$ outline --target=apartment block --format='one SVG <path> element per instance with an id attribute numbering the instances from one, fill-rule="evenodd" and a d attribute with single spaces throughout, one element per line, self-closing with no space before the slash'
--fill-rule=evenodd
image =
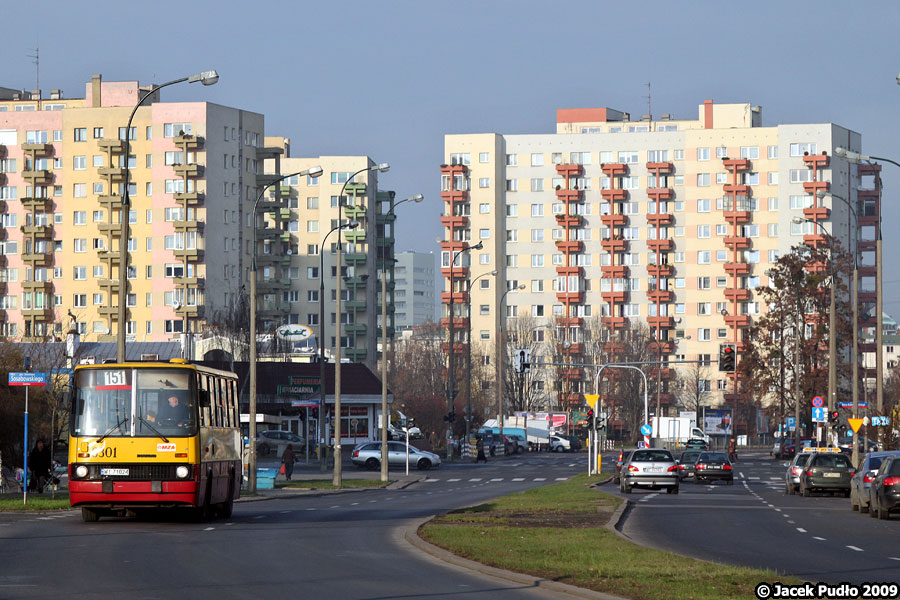
<path id="1" fill-rule="evenodd" d="M 444 162 L 441 166 L 444 238 L 440 263 L 443 277 L 442 315 L 446 327 L 453 304 L 454 351 L 461 352 L 469 318 L 472 333 L 491 343 L 501 324 L 523 315 L 557 327 L 566 343 L 559 348 L 568 363 L 583 363 L 585 319 L 599 317 L 603 326 L 605 359 L 613 361 L 622 348 L 621 331 L 635 318 L 647 323 L 653 335 L 652 349 L 664 363 L 675 359 L 710 361 L 707 384 L 716 402 L 747 402 L 736 382 L 718 372 L 715 362 L 720 343 L 742 344 L 755 315 L 764 309 L 754 288 L 767 285 L 766 269 L 796 244 L 822 245 L 830 234 L 861 258 L 861 303 L 874 303 L 874 235 L 866 236 L 878 217 L 880 192 L 876 167 L 853 165 L 833 155 L 837 145 L 859 151 L 861 135 L 833 123 L 763 126 L 761 108 L 748 103 L 722 104 L 704 101 L 695 119 L 676 119 L 669 115 L 632 120 L 628 114 L 608 108 L 560 109 L 554 134 L 446 134 Z M 545 389 L 557 389 L 552 408 L 579 408 L 593 388 L 583 369 L 559 368 Z M 679 367 L 661 369 L 662 414 L 670 414 L 676 402 L 671 382 Z M 848 200 L 860 216 L 857 223 L 844 200 L 815 196 L 820 189 Z M 475 290 L 467 282 L 496 268 L 498 275 L 481 279 Z M 508 290 L 502 315 L 497 309 L 502 295 Z M 480 241 L 483 250 L 468 250 Z"/>
<path id="2" fill-rule="evenodd" d="M 130 113 L 150 88 L 135 81 L 107 82 L 95 74 L 81 98 L 67 98 L 57 89 L 45 100 L 39 91 L 0 91 L 0 212 L 3 220 L 0 235 L 0 317 L 4 335 L 37 339 L 60 334 L 70 312 L 86 341 L 115 340 L 119 289 L 119 239 L 126 163 L 129 168 L 130 226 L 126 329 L 130 340 L 163 341 L 183 332 L 198 331 L 204 320 L 236 299 L 246 279 L 250 253 L 250 213 L 260 179 L 261 159 L 271 155 L 263 147 L 264 119 L 261 114 L 205 102 L 163 102 L 158 94 L 136 110 L 130 131 L 125 131 Z"/>
<path id="3" fill-rule="evenodd" d="M 322 156 L 310 158 L 289 157 L 289 143 L 271 138 L 266 145 L 273 148 L 281 146 L 284 155 L 265 160 L 266 177 L 277 177 L 321 166 L 324 173 L 319 177 L 293 175 L 271 189 L 268 199 L 260 203 L 257 236 L 261 240 L 258 281 L 263 327 L 268 328 L 285 323 L 307 324 L 322 338 L 329 356 L 337 341 L 337 281 L 341 278 L 340 342 L 344 359 L 365 363 L 374 368 L 380 347 L 382 302 L 380 277 L 387 267 L 387 306 L 389 339 L 394 331 L 394 215 L 390 211 L 394 204 L 394 191 L 378 190 L 377 170 L 366 170 L 349 179 L 357 171 L 374 168 L 375 163 L 367 156 Z M 324 283 L 325 322 L 321 324 L 319 312 L 320 287 Z M 358 227 L 337 229 L 339 223 L 358 222 Z M 337 248 L 341 246 L 340 270 L 337 263 Z"/>
<path id="4" fill-rule="evenodd" d="M 398 331 L 412 329 L 430 320 L 435 320 L 435 284 L 436 258 L 435 254 L 410 251 L 396 253 L 397 264 L 395 269 L 396 279 L 396 326 Z"/>

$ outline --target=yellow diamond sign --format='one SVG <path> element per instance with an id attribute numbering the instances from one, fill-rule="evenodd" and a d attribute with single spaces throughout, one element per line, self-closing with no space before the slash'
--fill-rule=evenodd
<path id="1" fill-rule="evenodd" d="M 585 394 L 584 396 L 587 403 L 590 408 L 596 410 L 596 406 L 600 396 L 597 394 Z"/>
<path id="2" fill-rule="evenodd" d="M 848 422 L 854 433 L 857 433 L 860 427 L 863 423 L 865 419 L 859 418 L 848 418 Z"/>

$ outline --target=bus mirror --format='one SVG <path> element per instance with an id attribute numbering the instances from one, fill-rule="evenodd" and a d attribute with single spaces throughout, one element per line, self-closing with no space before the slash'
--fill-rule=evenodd
<path id="1" fill-rule="evenodd" d="M 210 394 L 208 390 L 199 390 L 199 403 L 200 407 L 205 408 L 210 407 L 211 403 L 210 398 Z"/>

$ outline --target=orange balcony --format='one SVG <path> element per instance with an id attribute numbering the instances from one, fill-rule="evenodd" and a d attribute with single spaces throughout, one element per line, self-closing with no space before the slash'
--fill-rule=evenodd
<path id="1" fill-rule="evenodd" d="M 668 316 L 648 316 L 647 321 L 648 325 L 652 328 L 673 328 L 675 324 L 674 317 Z"/>
<path id="2" fill-rule="evenodd" d="M 656 290 L 651 290 L 647 292 L 647 298 L 652 302 L 660 302 L 664 303 L 668 302 L 672 302 L 674 298 L 674 292 L 670 290 L 662 290 L 658 289 Z"/>
<path id="3" fill-rule="evenodd" d="M 659 401 L 661 405 L 674 405 L 675 401 L 675 395 L 671 392 L 660 392 L 658 395 Z"/>
<path id="4" fill-rule="evenodd" d="M 624 291 L 610 291 L 608 292 L 602 292 L 601 297 L 604 302 L 613 303 L 622 303 L 626 302 L 628 293 Z"/>
<path id="5" fill-rule="evenodd" d="M 614 279 L 619 278 L 619 279 L 627 277 L 630 269 L 624 265 L 609 265 L 601 267 L 601 274 L 602 278 L 609 278 Z"/>
<path id="6" fill-rule="evenodd" d="M 454 190 L 450 191 L 441 191 L 441 197 L 442 201 L 447 202 L 451 207 L 455 204 L 468 202 L 468 191 L 460 190 Z"/>
<path id="7" fill-rule="evenodd" d="M 581 176 L 584 172 L 583 165 L 579 164 L 556 164 L 555 166 L 558 174 L 568 178 Z"/>
<path id="8" fill-rule="evenodd" d="M 739 262 L 734 262 L 730 263 L 726 263 L 724 266 L 725 271 L 729 274 L 733 276 L 744 276 L 749 275 L 751 270 L 751 266 L 749 263 Z"/>
<path id="9" fill-rule="evenodd" d="M 667 213 L 650 213 L 645 216 L 649 224 L 654 225 L 664 226 L 671 225 L 674 221 L 674 215 Z"/>
<path id="10" fill-rule="evenodd" d="M 611 202 L 620 202 L 626 200 L 628 196 L 628 191 L 621 189 L 601 189 L 601 195 L 606 201 Z"/>
<path id="11" fill-rule="evenodd" d="M 666 173 L 674 171 L 674 165 L 670 162 L 647 162 L 646 166 L 648 170 L 655 171 L 662 173 Z"/>
<path id="12" fill-rule="evenodd" d="M 568 355 L 577 354 L 581 354 L 584 350 L 582 343 L 573 343 L 568 345 L 561 344 L 557 344 L 557 352 Z"/>
<path id="13" fill-rule="evenodd" d="M 454 354 L 464 354 L 466 350 L 467 346 L 465 343 L 458 342 L 453 344 L 453 350 Z M 442 342 L 441 348 L 444 353 L 449 353 L 450 347 L 449 342 Z"/>
<path id="14" fill-rule="evenodd" d="M 561 189 L 556 191 L 556 195 L 559 200 L 565 203 L 578 203 L 583 201 L 583 190 L 569 190 Z"/>
<path id="15" fill-rule="evenodd" d="M 814 166 L 817 168 L 823 168 L 828 166 L 829 162 L 829 156 L 823 152 L 822 154 L 808 154 L 803 156 L 803 160 L 806 165 L 811 167 Z"/>
<path id="16" fill-rule="evenodd" d="M 558 395 L 558 400 L 561 402 L 577 404 L 583 404 L 584 400 L 582 393 L 572 392 L 560 392 Z"/>
<path id="17" fill-rule="evenodd" d="M 557 266 L 556 271 L 557 275 L 564 276 L 578 276 L 580 277 L 584 275 L 584 268 L 579 266 Z"/>
<path id="18" fill-rule="evenodd" d="M 576 215 L 556 214 L 555 218 L 559 226 L 570 228 L 579 227 L 583 224 L 584 220 L 581 215 Z"/>
<path id="19" fill-rule="evenodd" d="M 601 165 L 602 172 L 610 177 L 622 176 L 628 173 L 628 165 L 623 163 L 606 163 Z"/>
<path id="20" fill-rule="evenodd" d="M 470 244 L 464 241 L 448 240 L 442 240 L 440 243 L 441 249 L 445 251 L 457 252 L 461 250 L 465 250 L 469 248 Z"/>
<path id="21" fill-rule="evenodd" d="M 463 317 L 457 317 L 453 319 L 453 326 L 454 330 L 462 330 L 468 327 L 468 322 L 469 320 Z M 450 325 L 450 318 L 441 318 L 440 323 L 441 327 L 445 329 L 449 329 Z"/>
<path id="22" fill-rule="evenodd" d="M 661 265 L 657 264 L 650 264 L 646 267 L 648 275 L 655 277 L 671 277 L 674 273 L 674 268 L 672 265 L 664 264 Z"/>
<path id="23" fill-rule="evenodd" d="M 742 302 L 749 301 L 752 296 L 752 291 L 749 289 L 737 288 L 739 289 L 727 289 L 723 292 L 726 298 L 731 301 Z"/>
<path id="24" fill-rule="evenodd" d="M 555 242 L 557 247 L 561 252 L 566 253 L 576 253 L 584 251 L 584 242 L 579 240 L 559 240 Z"/>
<path id="25" fill-rule="evenodd" d="M 815 193 L 820 190 L 827 191 L 829 188 L 829 183 L 826 181 L 813 181 L 811 182 L 804 182 L 803 185 L 804 191 L 811 195 Z"/>
<path id="26" fill-rule="evenodd" d="M 671 251 L 674 247 L 674 241 L 669 239 L 652 239 L 647 241 L 647 245 L 649 249 L 655 251 L 664 252 Z"/>
<path id="27" fill-rule="evenodd" d="M 605 252 L 616 253 L 625 252 L 626 248 L 627 241 L 623 239 L 602 239 L 601 242 L 601 246 Z"/>
<path id="28" fill-rule="evenodd" d="M 605 214 L 600 216 L 602 224 L 608 227 L 621 227 L 626 225 L 628 221 L 628 217 L 623 214 Z"/>
<path id="29" fill-rule="evenodd" d="M 831 211 L 828 207 L 811 207 L 803 209 L 803 213 L 805 218 L 813 220 L 826 220 L 830 217 Z"/>
<path id="30" fill-rule="evenodd" d="M 669 340 L 657 341 L 653 340 L 648 345 L 648 352 L 655 354 L 665 355 L 674 353 L 675 343 Z"/>
<path id="31" fill-rule="evenodd" d="M 826 263 L 811 263 L 807 265 L 807 270 L 814 273 L 821 273 L 830 269 Z"/>
<path id="32" fill-rule="evenodd" d="M 727 210 L 729 211 L 724 211 L 723 215 L 726 221 L 732 224 L 735 224 L 749 221 L 752 215 L 750 211 L 745 211 L 737 210 L 739 211 Z"/>
<path id="33" fill-rule="evenodd" d="M 725 245 L 732 249 L 745 249 L 750 247 L 751 243 L 750 238 L 744 237 L 736 237 L 732 236 L 730 237 L 725 237 L 724 240 Z"/>
<path id="34" fill-rule="evenodd" d="M 624 328 L 627 324 L 627 318 L 623 316 L 606 316 L 601 318 L 601 322 L 603 326 L 613 329 L 619 329 Z"/>
<path id="35" fill-rule="evenodd" d="M 584 292 L 560 292 L 555 295 L 559 301 L 565 303 L 584 303 Z"/>
<path id="36" fill-rule="evenodd" d="M 469 169 L 466 165 L 460 164 L 446 165 L 448 164 L 441 164 L 440 169 L 442 174 L 467 174 Z"/>
<path id="37" fill-rule="evenodd" d="M 442 275 L 446 278 L 461 279 L 467 279 L 469 274 L 469 267 L 454 267 L 451 269 L 450 267 L 442 268 L 441 271 Z"/>
<path id="38" fill-rule="evenodd" d="M 733 172 L 736 171 L 746 171 L 750 170 L 751 166 L 750 160 L 743 158 L 739 159 L 723 158 L 723 164 L 726 169 Z"/>
<path id="39" fill-rule="evenodd" d="M 465 304 L 468 300 L 468 292 L 441 292 L 441 299 L 442 303 L 449 304 L 452 297 L 452 302 L 455 304 Z"/>
<path id="40" fill-rule="evenodd" d="M 584 319 L 580 317 L 559 317 L 556 321 L 557 326 L 564 327 L 581 327 L 584 323 Z"/>
<path id="41" fill-rule="evenodd" d="M 557 369 L 557 372 L 560 377 L 564 379 L 573 380 L 579 380 L 583 378 L 584 374 L 583 369 L 576 367 L 565 367 Z"/>
<path id="42" fill-rule="evenodd" d="M 654 200 L 668 200 L 674 197 L 674 191 L 670 188 L 648 188 L 646 191 L 649 197 Z"/>
<path id="43" fill-rule="evenodd" d="M 669 379 L 673 378 L 676 374 L 675 369 L 668 367 L 664 367 L 656 370 L 656 374 L 657 373 L 661 379 Z"/>
<path id="44" fill-rule="evenodd" d="M 730 195 L 749 197 L 752 192 L 751 186 L 742 184 L 725 184 L 723 188 L 726 194 L 732 194 Z"/>
<path id="45" fill-rule="evenodd" d="M 750 315 L 726 315 L 724 318 L 726 324 L 731 327 L 741 328 L 750 326 L 752 320 Z"/>
<path id="46" fill-rule="evenodd" d="M 441 216 L 440 220 L 443 226 L 453 228 L 463 228 L 467 227 L 469 220 L 468 216 Z"/>
<path id="47" fill-rule="evenodd" d="M 823 245 L 827 244 L 827 239 L 825 235 L 821 234 L 812 234 L 808 235 L 804 235 L 803 238 L 805 244 L 814 246 Z"/>

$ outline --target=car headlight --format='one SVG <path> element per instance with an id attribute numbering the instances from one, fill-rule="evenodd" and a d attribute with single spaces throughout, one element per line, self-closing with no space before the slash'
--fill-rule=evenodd
<path id="1" fill-rule="evenodd" d="M 83 478 L 87 477 L 88 473 L 88 468 L 84 465 L 80 465 L 76 467 L 75 471 L 75 475 L 79 478 Z"/>
<path id="2" fill-rule="evenodd" d="M 176 477 L 180 479 L 184 479 L 188 477 L 190 473 L 190 469 L 187 466 L 181 465 L 176 468 L 175 474 L 176 472 Z"/>

